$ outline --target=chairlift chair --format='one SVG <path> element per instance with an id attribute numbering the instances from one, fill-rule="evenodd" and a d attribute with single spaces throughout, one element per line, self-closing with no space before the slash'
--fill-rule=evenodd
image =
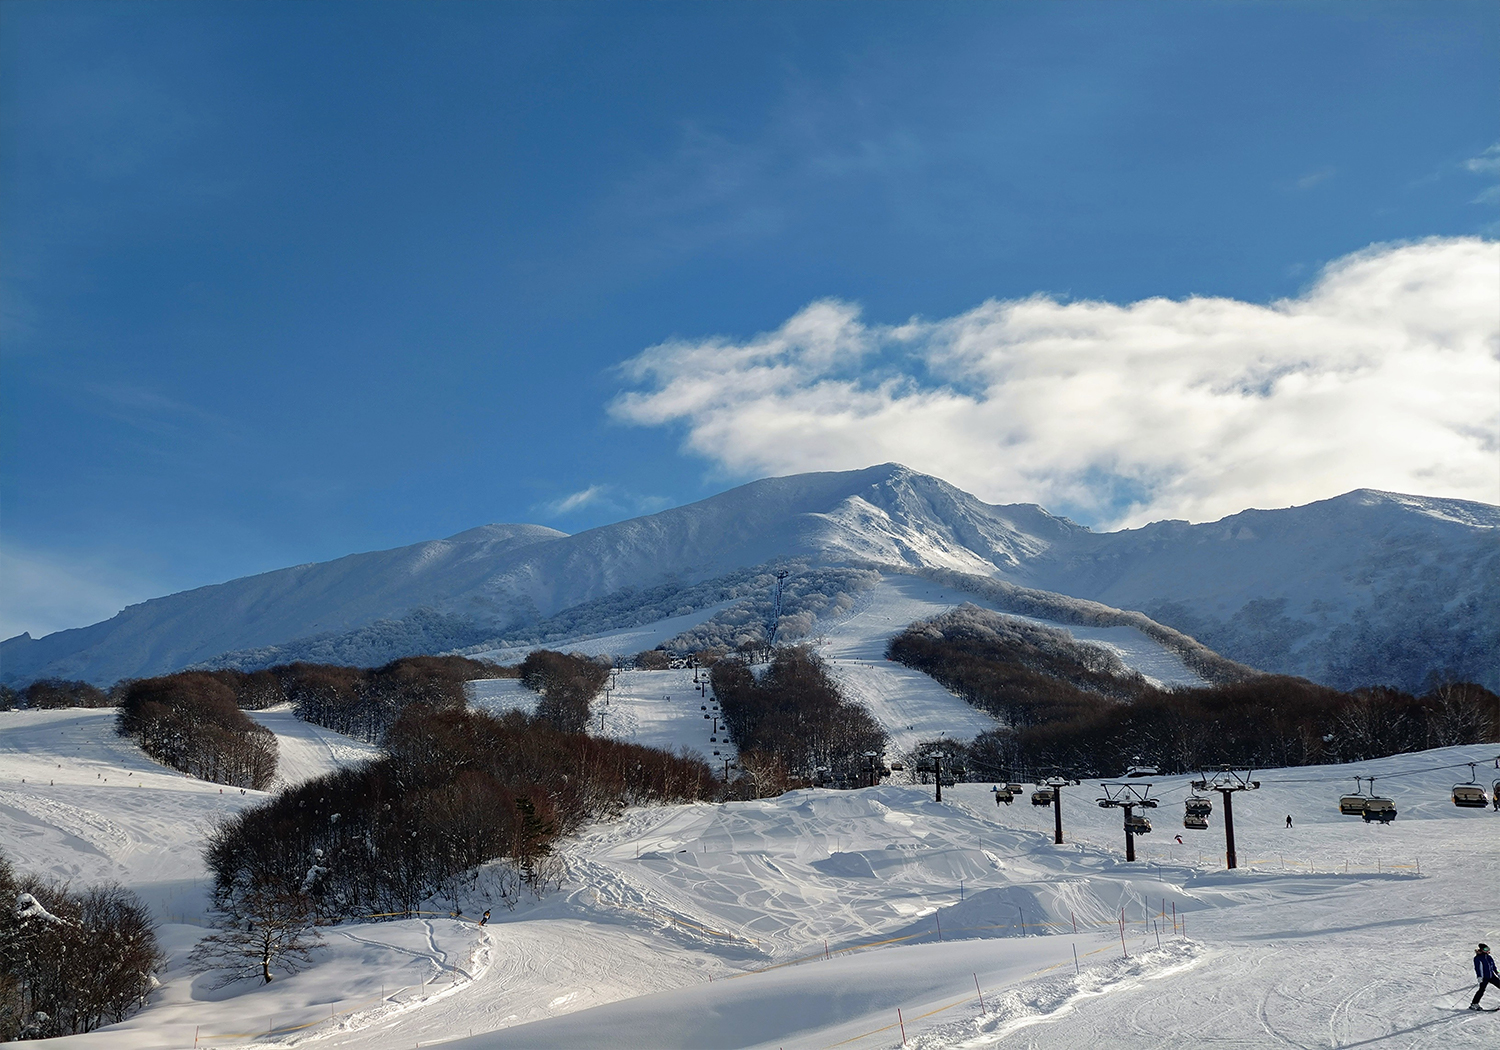
<path id="1" fill-rule="evenodd" d="M 1207 819 L 1203 816 L 1189 813 L 1184 816 L 1183 825 L 1186 829 L 1193 830 L 1207 830 L 1209 826 Z"/>
<path id="2" fill-rule="evenodd" d="M 1463 808 L 1486 808 L 1489 804 L 1489 798 L 1483 787 L 1475 783 L 1463 783 L 1452 786 L 1452 801 L 1455 806 Z"/>
<path id="3" fill-rule="evenodd" d="M 1154 766 L 1144 765 L 1133 765 L 1128 768 L 1124 774 L 1126 778 L 1154 777 L 1159 776 L 1158 768 Z"/>
<path id="4" fill-rule="evenodd" d="M 1004 786 L 1004 790 L 1008 791 L 1014 796 L 1024 794 L 1024 785 L 1017 783 L 1009 783 Z"/>
<path id="5" fill-rule="evenodd" d="M 1053 804 L 1055 796 L 1053 789 L 1049 787 L 1041 787 L 1031 794 L 1031 804 L 1034 806 L 1047 806 Z"/>
<path id="6" fill-rule="evenodd" d="M 1151 832 L 1153 826 L 1148 818 L 1142 814 L 1130 813 L 1126 819 L 1126 824 L 1130 831 L 1135 834 L 1145 834 Z"/>
<path id="7" fill-rule="evenodd" d="M 1364 807 L 1362 815 L 1365 822 L 1373 822 L 1390 823 L 1397 815 L 1397 809 L 1392 799 L 1381 797 L 1371 796 L 1364 799 Z"/>
<path id="8" fill-rule="evenodd" d="M 1341 814 L 1363 816 L 1365 812 L 1365 805 L 1368 798 L 1359 790 L 1363 778 L 1356 778 L 1356 793 L 1343 795 L 1339 802 L 1339 810 Z"/>
<path id="9" fill-rule="evenodd" d="M 997 803 L 1011 804 L 1015 796 L 1006 785 L 997 785 L 994 789 Z"/>
<path id="10" fill-rule="evenodd" d="M 1206 797 L 1195 795 L 1188 798 L 1185 802 L 1185 809 L 1186 815 L 1198 818 L 1205 818 L 1212 814 L 1212 802 Z"/>

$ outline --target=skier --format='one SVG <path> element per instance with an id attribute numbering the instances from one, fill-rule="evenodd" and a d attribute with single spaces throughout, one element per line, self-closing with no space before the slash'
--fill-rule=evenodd
<path id="1" fill-rule="evenodd" d="M 490 909 L 486 909 L 478 925 L 482 927 L 486 925 L 491 913 Z"/>
<path id="2" fill-rule="evenodd" d="M 1483 995 L 1488 985 L 1494 985 L 1500 988 L 1500 980 L 1497 976 L 1496 965 L 1487 944 L 1479 943 L 1473 961 L 1476 974 L 1480 983 L 1469 1006 L 1470 1010 L 1482 1010 L 1480 1003 Z"/>
<path id="3" fill-rule="evenodd" d="M 1293 825 L 1293 820 L 1291 815 L 1287 815 L 1286 820 L 1286 828 L 1290 829 Z"/>
<path id="4" fill-rule="evenodd" d="M 1182 836 L 1179 834 L 1175 836 L 1177 844 L 1183 844 Z"/>

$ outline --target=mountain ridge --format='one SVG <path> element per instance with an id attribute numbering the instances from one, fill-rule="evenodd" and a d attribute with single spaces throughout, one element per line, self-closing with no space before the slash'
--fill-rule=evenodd
<path id="1" fill-rule="evenodd" d="M 1424 674 L 1481 674 L 1497 652 L 1500 508 L 1473 502 L 1360 489 L 1296 508 L 1248 510 L 1200 525 L 1168 520 L 1114 533 L 1097 533 L 1033 504 L 990 505 L 944 481 L 895 463 L 861 469 L 761 479 L 693 503 L 576 533 L 523 524 L 485 524 L 442 539 L 297 566 L 151 599 L 102 622 L 34 639 L 25 634 L 0 643 L 0 678 L 13 682 L 54 675 L 105 681 L 178 669 L 229 652 L 275 647 L 299 639 L 336 636 L 421 614 L 424 640 L 496 634 L 629 589 L 691 585 L 783 558 L 830 566 L 877 563 L 894 570 L 947 570 L 1139 611 L 1241 662 L 1343 685 L 1362 679 L 1417 686 Z M 391 631 L 391 656 L 400 655 L 400 630 Z M 1403 638 L 1402 618 L 1422 624 Z"/>

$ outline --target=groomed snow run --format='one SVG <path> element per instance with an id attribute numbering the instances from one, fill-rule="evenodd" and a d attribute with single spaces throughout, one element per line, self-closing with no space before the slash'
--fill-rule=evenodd
<path id="1" fill-rule="evenodd" d="M 1496 1015 L 1467 1013 L 1475 941 L 1500 942 L 1500 813 L 1453 808 L 1448 789 L 1477 761 L 1482 780 L 1494 778 L 1498 745 L 1451 748 L 1342 767 L 1258 771 L 1262 787 L 1234 800 L 1240 869 L 1225 872 L 1219 798 L 1209 832 L 1178 832 L 1187 777 L 1153 783 L 1155 832 L 1138 840 L 1139 861 L 1124 862 L 1118 812 L 1097 808 L 1098 783 L 1064 790 L 1065 845 L 1053 845 L 1051 809 L 996 805 L 986 785 L 959 785 L 935 803 L 930 788 L 893 786 L 846 792 L 807 790 L 764 801 L 634 809 L 563 846 L 569 873 L 561 890 L 510 911 L 484 896 L 485 878 L 459 900 L 459 917 L 444 902 L 418 918 L 332 927 L 311 971 L 261 986 L 245 982 L 216 993 L 183 963 L 201 929 L 203 828 L 218 815 L 259 800 L 167 772 L 112 734 L 113 711 L 0 712 L 0 840 L 21 870 L 72 878 L 76 887 L 112 878 L 138 891 L 157 912 L 170 962 L 148 1007 L 125 1022 L 56 1045 L 128 1050 L 249 1044 L 390 1050 L 439 1043 L 487 1047 L 900 1047 L 945 1048 L 1397 1047 L 1465 1050 L 1497 1046 Z M 1355 775 L 1374 775 L 1401 812 L 1388 827 L 1338 815 L 1336 801 Z M 495 914 L 483 929 L 473 919 L 488 906 Z"/>

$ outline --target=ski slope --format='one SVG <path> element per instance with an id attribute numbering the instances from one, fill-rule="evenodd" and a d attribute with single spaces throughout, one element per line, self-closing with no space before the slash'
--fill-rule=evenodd
<path id="1" fill-rule="evenodd" d="M 1065 845 L 1053 845 L 1051 809 L 996 805 L 986 785 L 959 785 L 935 803 L 929 787 L 891 786 L 848 792 L 806 790 L 772 800 L 635 809 L 563 846 L 569 874 L 562 890 L 509 911 L 484 898 L 487 882 L 413 920 L 333 927 L 313 969 L 263 986 L 241 984 L 217 993 L 183 966 L 201 922 L 204 873 L 198 851 L 207 823 L 257 799 L 167 772 L 113 735 L 111 711 L 0 712 L 0 840 L 19 868 L 88 883 L 112 878 L 138 891 L 164 920 L 161 936 L 172 960 L 149 1006 L 122 1024 L 59 1041 L 68 1046 L 139 1048 L 267 1044 L 386 1049 L 451 1042 L 468 1047 L 897 1047 L 928 1047 L 1344 1047 L 1475 1048 L 1496 1046 L 1496 1015 L 1466 1013 L 1473 941 L 1500 941 L 1500 813 L 1453 808 L 1447 790 L 1473 759 L 1493 778 L 1498 745 L 1452 748 L 1341 767 L 1258 772 L 1263 787 L 1234 801 L 1240 869 L 1223 871 L 1219 804 L 1208 832 L 1179 832 L 1186 777 L 1154 782 L 1156 832 L 1139 840 L 1139 861 L 1124 863 L 1118 813 L 1096 807 L 1097 783 L 1064 791 Z M 1338 815 L 1335 802 L 1356 775 L 1375 775 L 1402 812 L 1388 827 Z M 471 920 L 488 906 L 495 914 L 484 929 Z"/>
<path id="2" fill-rule="evenodd" d="M 887 574 L 878 584 L 861 594 L 852 610 L 837 619 L 819 621 L 817 635 L 804 640 L 822 655 L 846 696 L 864 705 L 889 733 L 888 759 L 905 753 L 922 741 L 945 737 L 966 740 L 997 725 L 993 718 L 971 706 L 922 673 L 884 659 L 888 641 L 913 622 L 938 616 L 967 602 L 1002 611 L 978 596 L 914 576 Z M 702 719 L 714 706 L 698 690 L 698 680 L 707 675 L 687 669 L 664 671 L 622 671 L 606 703 L 597 705 L 601 720 L 595 731 L 623 740 L 673 750 L 686 746 L 713 760 L 733 759 L 734 751 L 714 738 L 712 719 Z M 1128 666 L 1160 684 L 1196 686 L 1206 684 L 1176 654 L 1132 627 L 1077 627 L 1008 613 L 1004 615 L 1066 631 L 1078 641 L 1111 650 Z M 630 654 L 662 643 L 719 611 L 720 606 L 610 635 L 549 642 L 547 648 L 593 655 Z M 470 700 L 475 707 L 490 711 L 534 708 L 535 696 L 513 678 L 469 683 Z M 520 660 L 529 649 L 485 653 L 486 658 Z"/>

